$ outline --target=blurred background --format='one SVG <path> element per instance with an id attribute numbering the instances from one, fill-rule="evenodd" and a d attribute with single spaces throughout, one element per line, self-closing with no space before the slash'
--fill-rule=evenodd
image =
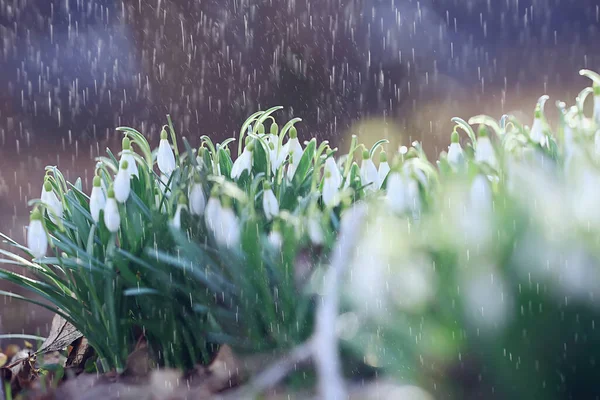
<path id="1" fill-rule="evenodd" d="M 448 146 L 452 116 L 467 118 L 484 112 L 496 118 L 511 111 L 529 125 L 538 96 L 550 94 L 549 115 L 556 99 L 571 101 L 588 82 L 577 74 L 580 68 L 600 70 L 600 2 L 594 0 L 140 0 L 0 0 L 0 231 L 23 242 L 28 213 L 27 201 L 40 196 L 44 165 L 56 165 L 73 181 L 81 175 L 88 190 L 95 158 L 108 146 L 118 152 L 121 138 L 114 128 L 123 124 L 137 128 L 157 144 L 160 128 L 171 113 L 178 133 L 197 145 L 203 133 L 219 140 L 236 134 L 245 117 L 257 110 L 282 104 L 281 121 L 296 115 L 304 120 L 299 126 L 301 140 L 316 136 L 344 147 L 351 133 L 369 137 L 389 137 L 393 147 L 420 139 L 429 153 L 434 155 Z M 0 333 L 46 333 L 51 316 L 45 311 L 1 297 L 0 302 Z M 0 289 L 11 290 L 10 286 L 0 282 Z"/>

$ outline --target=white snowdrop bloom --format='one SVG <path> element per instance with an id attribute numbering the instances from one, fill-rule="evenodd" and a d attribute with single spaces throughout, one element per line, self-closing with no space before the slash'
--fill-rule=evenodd
<path id="1" fill-rule="evenodd" d="M 124 137 L 122 143 L 122 150 L 121 154 L 120 163 L 121 165 L 125 160 L 128 166 L 126 171 L 130 177 L 136 176 L 137 177 L 139 176 L 135 158 L 133 154 L 131 147 L 130 138 Z"/>
<path id="2" fill-rule="evenodd" d="M 205 221 L 206 225 L 209 229 L 214 230 L 217 223 L 219 219 L 221 211 L 221 204 L 219 198 L 215 195 L 211 195 L 207 203 L 205 211 Z"/>
<path id="3" fill-rule="evenodd" d="M 100 176 L 95 176 L 93 180 L 93 185 L 90 197 L 90 212 L 93 219 L 95 223 L 99 223 L 99 218 L 100 210 L 104 209 L 106 202 L 106 198 L 105 193 L 101 186 L 101 180 Z"/>
<path id="4" fill-rule="evenodd" d="M 240 236 L 240 230 L 241 228 L 238 219 L 230 205 L 225 205 L 223 206 L 219 204 L 219 210 L 215 212 L 215 217 L 218 213 L 218 220 L 210 222 L 215 240 L 219 245 L 229 248 L 235 247 L 239 244 Z"/>
<path id="5" fill-rule="evenodd" d="M 498 164 L 494 148 L 489 138 L 486 133 L 481 133 L 477 140 L 477 145 L 475 155 L 475 161 L 479 163 L 486 163 L 490 166 L 496 169 Z"/>
<path id="6" fill-rule="evenodd" d="M 53 223 L 58 224 L 63 216 L 63 205 L 54 191 L 50 182 L 46 180 L 43 186 L 41 197 L 41 201 L 46 207 L 50 218 Z"/>
<path id="7" fill-rule="evenodd" d="M 303 150 L 301 145 L 297 137 L 297 131 L 295 127 L 291 127 L 289 132 L 290 138 L 286 144 L 287 150 L 290 157 L 290 161 L 288 166 L 287 175 L 288 180 L 292 179 L 303 155 Z"/>
<path id="8" fill-rule="evenodd" d="M 535 112 L 535 116 L 534 121 L 530 130 L 530 137 L 532 141 L 543 146 L 546 144 L 546 136 L 544 132 L 544 124 L 542 118 L 542 111 L 538 108 Z"/>
<path id="9" fill-rule="evenodd" d="M 263 195 L 262 199 L 263 211 L 268 221 L 272 219 L 279 214 L 279 206 L 278 201 L 272 189 L 270 184 L 268 182 L 264 182 L 263 187 Z"/>
<path id="10" fill-rule="evenodd" d="M 120 166 L 119 170 L 116 175 L 114 181 L 114 191 L 116 200 L 121 203 L 125 203 L 130 195 L 131 189 L 131 179 L 129 173 L 127 172 L 128 168 L 128 161 L 123 161 Z"/>
<path id="11" fill-rule="evenodd" d="M 378 171 L 369 155 L 369 151 L 364 149 L 360 171 L 361 181 L 363 186 L 368 185 L 365 189 L 371 191 L 377 190 L 377 186 L 379 181 Z"/>
<path id="12" fill-rule="evenodd" d="M 322 195 L 324 204 L 328 207 L 333 207 L 337 205 L 338 199 L 339 188 L 341 184 L 342 180 L 342 176 L 338 167 L 333 158 L 334 157 L 330 157 L 325 161 L 324 174 L 323 190 Z"/>
<path id="13" fill-rule="evenodd" d="M 459 142 L 459 137 L 458 132 L 454 131 L 451 136 L 451 143 L 448 149 L 447 156 L 447 160 L 451 165 L 456 166 L 463 164 L 464 160 L 464 155 L 463 150 Z"/>
<path id="14" fill-rule="evenodd" d="M 488 178 L 481 174 L 478 174 L 474 179 L 471 185 L 470 194 L 470 204 L 471 210 L 479 212 L 492 212 L 492 192 L 490 184 Z"/>
<path id="15" fill-rule="evenodd" d="M 600 209 L 597 204 L 600 204 L 600 174 L 592 166 L 581 166 L 576 177 L 572 183 L 573 189 L 568 191 L 570 199 L 571 207 L 575 216 L 577 221 L 584 227 L 590 226 L 596 230 L 600 230 Z"/>
<path id="16" fill-rule="evenodd" d="M 324 235 L 322 227 L 318 216 L 309 217 L 307 224 L 308 235 L 310 240 L 313 245 L 322 245 L 324 242 Z"/>
<path id="17" fill-rule="evenodd" d="M 270 233 L 269 234 L 267 239 L 269 243 L 273 248 L 278 250 L 281 249 L 283 242 L 283 237 L 280 231 L 280 230 L 279 226 L 275 223 Z"/>
<path id="18" fill-rule="evenodd" d="M 27 232 L 27 245 L 34 258 L 40 258 L 46 255 L 48 244 L 48 238 L 42 222 L 42 214 L 37 207 L 33 211 L 30 217 L 30 223 Z"/>
<path id="19" fill-rule="evenodd" d="M 113 233 L 116 233 L 118 230 L 121 222 L 119 212 L 118 205 L 115 196 L 113 187 L 109 188 L 107 196 L 108 196 L 105 206 L 104 213 L 104 222 L 108 230 Z"/>
<path id="20" fill-rule="evenodd" d="M 380 162 L 378 172 L 378 188 L 381 188 L 385 180 L 391 169 L 387 160 L 387 155 L 383 150 L 380 154 Z"/>
<path id="21" fill-rule="evenodd" d="M 279 140 L 277 136 L 267 135 L 267 144 L 269 148 L 269 157 L 271 165 L 272 174 L 276 174 L 278 170 L 284 162 L 288 154 L 288 144 L 279 146 Z"/>
<path id="22" fill-rule="evenodd" d="M 190 189 L 188 194 L 189 198 L 189 208 L 190 214 L 202 216 L 204 214 L 206 205 L 206 199 L 202 184 L 196 177 L 195 180 Z"/>
<path id="23" fill-rule="evenodd" d="M 388 177 L 386 192 L 386 202 L 392 211 L 399 214 L 411 211 L 416 214 L 420 211 L 421 203 L 419 185 L 417 181 L 406 174 L 393 171 Z"/>
<path id="24" fill-rule="evenodd" d="M 186 200 L 185 196 L 181 195 L 174 215 L 172 220 L 170 222 L 171 226 L 172 226 L 177 229 L 181 229 L 181 214 L 183 209 L 187 209 L 186 202 L 187 204 L 187 198 Z"/>
<path id="25" fill-rule="evenodd" d="M 250 141 L 246 146 L 239 157 L 235 161 L 232 167 L 231 174 L 231 178 L 235 180 L 239 179 L 244 171 L 248 171 L 249 174 L 252 168 L 253 160 L 253 153 L 254 143 Z"/>
<path id="26" fill-rule="evenodd" d="M 160 171 L 169 177 L 176 167 L 176 163 L 174 154 L 170 144 L 167 138 L 167 133 L 165 129 L 162 129 L 160 136 L 160 141 L 157 156 L 157 163 Z"/>

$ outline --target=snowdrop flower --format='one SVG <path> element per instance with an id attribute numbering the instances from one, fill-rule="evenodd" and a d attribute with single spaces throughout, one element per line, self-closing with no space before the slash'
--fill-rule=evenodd
<path id="1" fill-rule="evenodd" d="M 222 246 L 233 248 L 239 244 L 240 234 L 240 224 L 229 202 L 230 200 L 225 198 L 226 204 L 222 205 L 216 197 L 211 197 L 209 204 L 213 198 L 216 203 L 210 204 L 211 208 L 210 211 L 207 206 L 206 218 L 208 219 L 207 224 L 211 230 L 217 243 Z"/>
<path id="2" fill-rule="evenodd" d="M 101 177 L 96 175 L 93 180 L 93 186 L 90 197 L 90 212 L 93 219 L 95 223 L 99 223 L 99 218 L 100 210 L 104 209 L 106 202 L 106 197 L 104 192 L 101 186 Z"/>
<path id="3" fill-rule="evenodd" d="M 269 155 L 271 166 L 272 173 L 275 175 L 285 160 L 288 153 L 288 149 L 287 145 L 279 146 L 278 138 L 276 136 L 266 141 L 269 148 Z"/>
<path id="4" fill-rule="evenodd" d="M 105 205 L 104 214 L 104 222 L 107 228 L 111 233 L 115 233 L 118 231 L 120 224 L 120 218 L 118 206 L 117 202 L 115 198 L 115 193 L 113 187 L 111 186 L 108 191 L 107 196 L 108 197 Z"/>
<path id="5" fill-rule="evenodd" d="M 121 203 L 125 203 L 130 195 L 131 189 L 130 176 L 128 172 L 128 161 L 122 161 L 119 170 L 116 175 L 114 181 L 114 191 L 116 200 Z"/>
<path id="6" fill-rule="evenodd" d="M 339 199 L 337 198 L 342 180 L 342 176 L 338 167 L 333 157 L 329 157 L 325 162 L 324 173 L 323 193 L 322 194 L 324 204 L 328 207 L 332 207 L 336 206 Z"/>
<path id="7" fill-rule="evenodd" d="M 246 146 L 243 151 L 241 155 L 236 159 L 232 167 L 231 174 L 231 178 L 235 180 L 239 179 L 244 171 L 248 171 L 249 174 L 252 168 L 253 160 L 253 152 L 254 144 L 251 140 Z"/>
<path id="8" fill-rule="evenodd" d="M 262 200 L 263 210 L 268 221 L 272 219 L 279 214 L 279 205 L 276 197 L 271 187 L 270 183 L 264 181 L 263 186 L 263 196 Z"/>
<path id="9" fill-rule="evenodd" d="M 406 174 L 404 174 L 395 171 L 390 173 L 387 183 L 386 194 L 386 201 L 392 211 L 400 214 L 412 210 L 412 212 L 416 214 L 420 211 L 420 192 L 418 183 Z"/>
<path id="10" fill-rule="evenodd" d="M 486 163 L 493 168 L 497 168 L 497 164 L 498 164 L 494 148 L 489 138 L 485 129 L 481 129 L 479 135 L 477 139 L 477 145 L 475 154 L 475 158 L 476 162 L 481 163 Z"/>
<path id="11" fill-rule="evenodd" d="M 218 189 L 214 188 L 208 201 L 205 210 L 205 223 L 208 228 L 215 231 L 217 223 L 220 217 L 221 209 L 221 204 L 217 194 L 217 190 Z"/>
<path id="12" fill-rule="evenodd" d="M 378 172 L 378 188 L 381 188 L 386 178 L 390 171 L 390 167 L 388 162 L 386 153 L 382 151 L 380 154 L 380 162 Z"/>
<path id="13" fill-rule="evenodd" d="M 273 248 L 278 250 L 282 248 L 281 247 L 283 243 L 283 238 L 281 233 L 279 223 L 275 222 L 272 229 L 267 238 L 269 243 Z"/>
<path id="14" fill-rule="evenodd" d="M 138 171 L 135 159 L 133 155 L 133 152 L 131 148 L 131 142 L 128 137 L 124 137 L 122 141 L 122 151 L 120 161 L 121 165 L 125 160 L 128 166 L 126 171 L 130 177 L 134 176 L 138 177 Z"/>
<path id="15" fill-rule="evenodd" d="M 303 154 L 303 150 L 301 145 L 297 137 L 297 131 L 295 127 L 291 127 L 289 132 L 290 138 L 286 144 L 288 152 L 290 156 L 290 161 L 288 166 L 287 175 L 288 180 L 292 179 L 295 173 L 296 169 L 299 164 Z"/>
<path id="16" fill-rule="evenodd" d="M 546 136 L 544 132 L 544 126 L 542 118 L 542 113 L 541 108 L 537 107 L 535 113 L 534 121 L 530 130 L 530 136 L 531 140 L 537 144 L 544 146 L 546 142 Z"/>
<path id="17" fill-rule="evenodd" d="M 53 223 L 58 224 L 60 219 L 62 219 L 63 215 L 63 205 L 56 194 L 53 190 L 51 182 L 47 178 L 43 186 L 41 197 L 41 202 L 46 206 L 50 218 Z"/>
<path id="18" fill-rule="evenodd" d="M 492 212 L 492 203 L 493 199 L 492 194 L 492 190 L 488 178 L 482 174 L 478 174 L 474 179 L 471 185 L 470 192 L 470 201 L 471 209 L 480 213 Z"/>
<path id="19" fill-rule="evenodd" d="M 157 157 L 157 163 L 160 170 L 162 174 L 169 176 L 175 170 L 176 166 L 175 156 L 167 138 L 167 131 L 163 128 L 160 135 L 160 140 Z"/>
<path id="20" fill-rule="evenodd" d="M 308 226 L 307 224 L 309 238 L 312 244 L 317 246 L 324 244 L 324 235 L 323 231 L 318 215 L 314 215 L 308 219 Z"/>
<path id="21" fill-rule="evenodd" d="M 187 208 L 186 204 L 187 200 L 183 194 L 179 197 L 179 201 L 174 215 L 172 220 L 170 222 L 171 226 L 177 229 L 181 229 L 181 214 L 182 210 Z"/>
<path id="22" fill-rule="evenodd" d="M 204 213 L 206 205 L 206 200 L 202 184 L 199 177 L 196 175 L 194 178 L 194 182 L 191 187 L 189 191 L 189 208 L 190 214 L 202 216 Z"/>
<path id="23" fill-rule="evenodd" d="M 40 258 L 46 255 L 48 244 L 48 238 L 42 222 L 42 214 L 37 207 L 36 207 L 31 214 L 30 219 L 30 223 L 27 232 L 27 244 L 30 251 L 34 258 Z"/>
<path id="24" fill-rule="evenodd" d="M 448 149 L 447 156 L 447 160 L 451 165 L 456 166 L 461 165 L 464 161 L 464 155 L 463 150 L 459 142 L 459 136 L 458 132 L 454 131 L 451 136 L 451 143 Z"/>
<path id="25" fill-rule="evenodd" d="M 372 160 L 369 155 L 369 151 L 364 149 L 363 153 L 362 162 L 360 170 L 361 181 L 363 186 L 370 185 L 365 188 L 370 191 L 374 191 L 377 189 L 376 185 L 378 184 L 379 180 L 378 172 Z"/>

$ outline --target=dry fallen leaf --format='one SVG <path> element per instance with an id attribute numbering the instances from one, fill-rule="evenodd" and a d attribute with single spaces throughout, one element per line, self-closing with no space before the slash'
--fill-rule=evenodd
<path id="1" fill-rule="evenodd" d="M 53 319 L 50 331 L 48 336 L 38 351 L 38 353 L 45 353 L 53 351 L 59 351 L 70 345 L 76 340 L 83 336 L 72 324 L 56 313 Z"/>

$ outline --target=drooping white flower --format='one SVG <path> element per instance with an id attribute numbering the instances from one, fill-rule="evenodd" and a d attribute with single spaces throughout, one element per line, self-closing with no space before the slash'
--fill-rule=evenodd
<path id="1" fill-rule="evenodd" d="M 388 162 L 386 153 L 382 151 L 380 154 L 380 162 L 378 172 L 378 188 L 381 188 L 386 178 L 390 171 L 390 167 Z"/>
<path id="2" fill-rule="evenodd" d="M 248 171 L 250 173 L 253 163 L 253 152 L 254 144 L 251 140 L 246 146 L 242 153 L 235 161 L 232 167 L 231 174 L 231 178 L 235 180 L 239 179 L 244 171 Z"/>
<path id="3" fill-rule="evenodd" d="M 471 211 L 475 211 L 479 213 L 484 213 L 488 212 L 492 210 L 492 190 L 488 178 L 482 174 L 478 174 L 474 179 L 471 185 L 470 192 L 470 203 Z"/>
<path id="4" fill-rule="evenodd" d="M 271 166 L 272 173 L 276 174 L 278 170 L 284 162 L 288 154 L 288 144 L 286 143 L 285 145 L 279 146 L 278 136 L 267 135 L 268 141 L 267 139 L 267 144 L 269 148 L 269 155 Z"/>
<path id="5" fill-rule="evenodd" d="M 120 161 L 121 165 L 125 160 L 128 166 L 126 171 L 130 177 L 136 176 L 137 177 L 139 176 L 135 158 L 133 154 L 133 151 L 131 147 L 130 138 L 124 137 L 122 143 L 122 151 Z"/>
<path id="6" fill-rule="evenodd" d="M 494 148 L 485 130 L 482 130 L 477 140 L 477 145 L 475 155 L 475 161 L 479 163 L 486 163 L 493 168 L 497 168 L 497 164 L 498 164 Z"/>
<path id="7" fill-rule="evenodd" d="M 451 136 L 451 143 L 449 147 L 448 146 L 447 159 L 448 163 L 454 166 L 460 166 L 464 161 L 464 155 L 463 150 L 459 142 L 459 137 L 458 132 L 454 131 Z"/>
<path id="8" fill-rule="evenodd" d="M 189 210 L 192 215 L 197 215 L 202 216 L 204 213 L 206 205 L 206 200 L 202 184 L 196 177 L 195 181 L 192 185 L 189 191 Z"/>
<path id="9" fill-rule="evenodd" d="M 324 174 L 323 191 L 322 195 L 324 204 L 328 207 L 333 207 L 337 205 L 338 199 L 339 188 L 342 182 L 342 176 L 340 171 L 332 156 L 325 161 Z"/>
<path id="10" fill-rule="evenodd" d="M 216 242 L 220 245 L 229 248 L 235 247 L 239 244 L 240 236 L 240 224 L 230 204 L 221 205 L 219 202 L 214 211 L 211 211 L 211 220 L 208 224 L 212 231 Z M 208 209 L 206 215 L 209 216 Z M 219 219 L 214 220 L 215 216 Z"/>
<path id="11" fill-rule="evenodd" d="M 120 224 L 120 216 L 117 202 L 115 198 L 115 193 L 113 187 L 108 189 L 107 197 L 108 197 L 105 205 L 104 214 L 104 222 L 107 228 L 110 232 L 115 233 L 118 231 Z"/>
<path id="12" fill-rule="evenodd" d="M 181 214 L 183 209 L 187 209 L 186 202 L 187 204 L 187 200 L 184 195 L 181 195 L 174 215 L 172 220 L 170 222 L 171 226 L 172 226 L 177 229 L 181 229 Z"/>
<path id="13" fill-rule="evenodd" d="M 530 130 L 530 137 L 533 142 L 542 146 L 544 146 L 546 142 L 546 136 L 544 132 L 544 124 L 542 118 L 542 112 L 538 107 L 535 112 L 535 116 L 534 121 Z"/>
<path id="14" fill-rule="evenodd" d="M 386 191 L 386 200 L 388 205 L 392 211 L 399 214 L 411 211 L 415 214 L 419 212 L 421 207 L 420 192 L 418 182 L 407 174 L 394 171 L 388 176 Z"/>
<path id="15" fill-rule="evenodd" d="M 215 230 L 219 220 L 222 208 L 220 201 L 215 192 L 213 191 L 207 203 L 205 211 L 205 223 L 207 227 L 213 231 Z"/>
<path id="16" fill-rule="evenodd" d="M 324 235 L 322 226 L 319 220 L 318 216 L 314 215 L 314 216 L 309 217 L 307 225 L 308 235 L 310 240 L 313 245 L 322 245 L 324 242 Z"/>
<path id="17" fill-rule="evenodd" d="M 373 191 L 377 190 L 377 185 L 379 181 L 378 171 L 369 155 L 369 151 L 365 150 L 364 149 L 360 171 L 361 181 L 363 186 L 366 186 L 366 190 Z"/>
<path id="18" fill-rule="evenodd" d="M 95 176 L 93 180 L 93 185 L 90 197 L 90 212 L 93 219 L 95 223 L 99 223 L 99 218 L 100 210 L 104 209 L 106 202 L 106 197 L 104 192 L 101 186 L 101 180 L 100 176 Z"/>
<path id="19" fill-rule="evenodd" d="M 162 129 L 160 136 L 160 141 L 157 156 L 157 163 L 160 171 L 169 177 L 176 167 L 176 163 L 174 154 L 170 144 L 167 138 L 167 133 L 165 129 Z"/>
<path id="20" fill-rule="evenodd" d="M 301 145 L 297 137 L 297 131 L 295 127 L 291 127 L 289 132 L 290 138 L 286 144 L 290 160 L 288 167 L 287 174 L 287 178 L 291 181 L 293 177 L 303 155 L 303 150 Z"/>
<path id="21" fill-rule="evenodd" d="M 46 180 L 43 186 L 41 197 L 41 201 L 46 207 L 50 218 L 53 223 L 58 224 L 63 216 L 63 205 L 56 194 L 53 190 L 51 182 L 48 180 Z"/>
<path id="22" fill-rule="evenodd" d="M 283 237 L 280 231 L 280 227 L 278 222 L 276 221 L 273 225 L 272 229 L 267 238 L 267 239 L 269 243 L 273 248 L 278 250 L 282 248 L 281 247 L 283 243 Z"/>
<path id="23" fill-rule="evenodd" d="M 122 161 L 119 170 L 116 175 L 114 181 L 114 191 L 116 200 L 121 203 L 125 203 L 130 195 L 131 189 L 131 180 L 130 176 L 128 172 L 128 161 Z"/>
<path id="24" fill-rule="evenodd" d="M 27 245 L 32 255 L 36 258 L 40 258 L 46 255 L 48 244 L 48 238 L 42 222 L 42 215 L 36 206 L 30 217 L 30 223 L 27 232 Z"/>
<path id="25" fill-rule="evenodd" d="M 263 187 L 263 196 L 262 200 L 263 210 L 268 221 L 272 219 L 279 214 L 279 206 L 278 201 L 272 189 L 270 184 L 268 182 L 264 182 Z"/>

